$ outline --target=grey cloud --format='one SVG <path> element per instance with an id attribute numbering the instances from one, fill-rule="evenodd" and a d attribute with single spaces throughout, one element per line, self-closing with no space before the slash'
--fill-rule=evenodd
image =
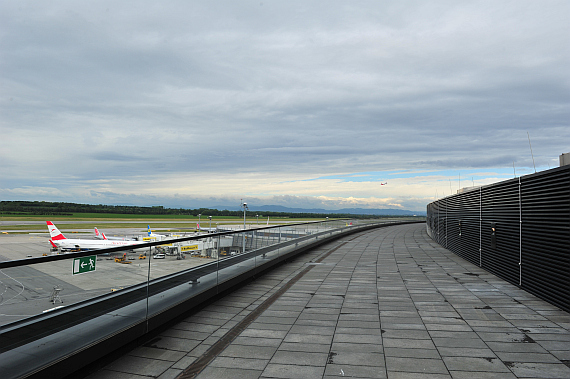
<path id="1" fill-rule="evenodd" d="M 214 176 L 237 172 L 283 172 L 294 177 L 379 170 L 468 168 L 519 165 L 529 166 L 527 132 L 531 134 L 536 161 L 546 165 L 568 148 L 570 111 L 569 58 L 570 29 L 565 16 L 570 10 L 567 2 L 459 3 L 453 1 L 384 3 L 365 1 L 355 5 L 344 2 L 218 2 L 209 4 L 189 3 L 116 2 L 79 3 L 62 1 L 49 3 L 18 2 L 0 4 L 0 43 L 3 53 L 0 78 L 0 128 L 14 146 L 24 146 L 25 154 L 6 149 L 0 156 L 8 165 L 0 169 L 4 177 L 23 178 L 44 172 L 81 181 L 166 173 L 210 173 Z M 9 188 L 19 187 L 15 178 Z"/>

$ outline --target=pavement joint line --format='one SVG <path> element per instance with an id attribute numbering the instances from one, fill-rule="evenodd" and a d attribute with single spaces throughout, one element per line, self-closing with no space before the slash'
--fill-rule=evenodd
<path id="1" fill-rule="evenodd" d="M 294 285 L 298 281 L 312 269 L 316 265 L 307 265 L 304 269 L 291 279 L 282 287 L 262 303 L 241 321 L 233 327 L 225 334 L 204 353 L 189 366 L 178 375 L 175 379 L 193 379 L 201 372 L 233 341 L 270 306 Z M 349 242 L 345 241 L 325 253 L 313 262 L 320 263 L 331 254 Z"/>

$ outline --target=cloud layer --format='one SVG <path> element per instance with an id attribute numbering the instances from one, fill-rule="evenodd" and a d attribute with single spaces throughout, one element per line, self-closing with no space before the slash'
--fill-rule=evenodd
<path id="1" fill-rule="evenodd" d="M 539 169 L 557 166 L 559 154 L 570 151 L 570 49 L 569 5 L 566 1 L 526 2 L 359 2 L 354 4 L 340 1 L 300 2 L 167 2 L 40 2 L 0 3 L 0 127 L 3 138 L 0 195 L 7 200 L 21 199 L 176 206 L 209 206 L 248 197 L 258 203 L 332 208 L 348 206 L 391 207 L 420 210 L 437 195 L 448 194 L 459 185 L 459 176 L 472 179 L 470 184 L 483 184 L 511 176 L 514 164 L 517 175 L 528 173 L 533 166 L 527 133 L 531 136 L 535 163 Z M 365 180 L 350 180 L 361 173 L 368 173 Z"/>

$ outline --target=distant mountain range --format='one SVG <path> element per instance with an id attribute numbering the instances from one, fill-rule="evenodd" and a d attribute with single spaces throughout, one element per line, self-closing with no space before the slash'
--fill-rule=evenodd
<path id="1" fill-rule="evenodd" d="M 423 216 L 427 215 L 425 211 L 414 211 L 395 209 L 375 209 L 353 208 L 346 208 L 335 210 L 330 210 L 314 208 L 315 209 L 295 208 L 291 208 L 283 206 L 273 205 L 265 205 L 259 206 L 251 205 L 248 211 L 271 212 L 298 213 L 331 214 L 343 214 L 366 215 L 397 216 L 414 216 L 412 215 Z M 210 209 L 237 211 L 240 211 L 240 206 L 214 206 Z"/>

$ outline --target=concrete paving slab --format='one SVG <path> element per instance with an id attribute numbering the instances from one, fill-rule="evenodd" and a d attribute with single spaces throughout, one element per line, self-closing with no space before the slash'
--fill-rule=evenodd
<path id="1" fill-rule="evenodd" d="M 229 368 L 208 366 L 200 374 L 196 376 L 196 379 L 219 379 L 223 378 L 242 379 L 256 379 L 260 378 L 262 371 L 252 370 L 248 370 L 236 368 Z"/>
<path id="2" fill-rule="evenodd" d="M 469 339 L 473 338 L 478 339 L 481 337 L 478 334 L 472 331 L 464 332 L 449 331 L 441 330 L 432 331 L 434 330 L 428 332 L 431 337 L 434 338 L 448 338 L 465 339 Z"/>
<path id="3" fill-rule="evenodd" d="M 202 353 L 198 354 L 194 355 L 196 356 L 187 355 L 183 357 L 171 366 L 172 367 L 170 368 L 183 370 L 190 366 L 190 365 L 196 361 L 197 357 L 201 355 Z"/>
<path id="4" fill-rule="evenodd" d="M 256 346 L 279 347 L 282 343 L 282 339 L 278 338 L 277 339 L 271 338 L 265 338 L 247 337 L 240 335 L 233 342 L 233 344 L 251 346 L 249 345 Z"/>
<path id="5" fill-rule="evenodd" d="M 301 319 L 297 319 L 297 320 L 295 324 L 301 326 L 307 326 L 326 327 L 333 327 L 333 328 L 337 325 L 337 321 L 335 320 L 313 320 L 305 318 Z"/>
<path id="6" fill-rule="evenodd" d="M 282 342 L 279 346 L 278 350 L 289 351 L 302 352 L 306 352 L 323 353 L 328 354 L 331 348 L 330 344 L 322 344 L 300 343 L 292 343 Z"/>
<path id="7" fill-rule="evenodd" d="M 291 343 L 308 343 L 327 344 L 331 345 L 334 335 L 323 336 L 314 334 L 316 335 L 297 334 L 289 333 L 283 341 Z"/>
<path id="8" fill-rule="evenodd" d="M 177 338 L 170 337 L 164 336 L 158 336 L 148 342 L 143 346 L 153 348 L 176 351 L 185 352 L 185 353 L 190 351 L 200 344 L 200 341 L 191 339 Z"/>
<path id="9" fill-rule="evenodd" d="M 550 354 L 526 353 L 497 352 L 496 351 L 497 356 L 504 362 L 534 363 L 559 363 L 560 361 L 554 355 Z"/>
<path id="10" fill-rule="evenodd" d="M 139 375 L 128 373 L 119 372 L 106 369 L 101 370 L 88 376 L 89 379 L 108 379 L 112 378 L 121 379 L 147 379 L 150 378 L 146 375 Z"/>
<path id="11" fill-rule="evenodd" d="M 392 372 L 420 373 L 443 374 L 448 374 L 448 371 L 445 365 L 441 359 L 407 358 L 386 356 L 386 366 L 388 373 L 388 377 L 390 378 Z"/>
<path id="12" fill-rule="evenodd" d="M 176 362 L 185 356 L 185 352 L 155 348 L 142 346 L 135 349 L 128 354 L 134 356 L 146 358 Z"/>
<path id="13" fill-rule="evenodd" d="M 341 364 L 362 366 L 379 367 L 385 367 L 385 362 L 384 355 L 380 353 L 366 352 L 357 352 L 342 350 L 337 351 L 331 350 L 328 360 L 328 364 L 336 364 L 343 365 Z"/>
<path id="14" fill-rule="evenodd" d="M 438 348 L 442 347 L 461 348 L 477 348 L 484 349 L 488 347 L 482 340 L 473 338 L 469 339 L 447 338 L 432 338 L 433 342 Z"/>
<path id="15" fill-rule="evenodd" d="M 497 342 L 487 342 L 487 346 L 491 349 L 496 352 L 509 352 L 532 353 L 537 353 L 542 354 L 547 353 L 547 350 L 543 348 L 543 347 L 536 343 L 525 343 L 515 342 L 511 343 Z"/>
<path id="16" fill-rule="evenodd" d="M 450 375 L 446 374 L 440 374 L 418 373 L 395 372 L 394 372 L 390 372 L 390 379 L 447 379 L 452 378 Z"/>
<path id="17" fill-rule="evenodd" d="M 427 331 L 423 330 L 403 329 L 390 329 L 387 328 L 383 329 L 382 338 L 409 339 L 420 340 L 424 339 L 427 340 L 432 339 L 430 335 Z"/>
<path id="18" fill-rule="evenodd" d="M 172 329 L 177 329 L 191 331 L 199 332 L 212 333 L 217 330 L 220 326 L 193 322 L 187 322 L 183 321 L 173 326 Z"/>
<path id="19" fill-rule="evenodd" d="M 382 344 L 382 339 L 380 335 L 359 335 L 335 333 L 333 341 L 336 343 L 342 342 L 349 343 L 359 343 L 378 344 Z"/>
<path id="20" fill-rule="evenodd" d="M 172 366 L 172 362 L 133 356 L 125 356 L 118 360 L 112 363 L 106 367 L 106 371 L 115 372 L 145 376 L 151 376 L 158 377 Z"/>
<path id="21" fill-rule="evenodd" d="M 242 358 L 228 357 L 220 356 L 212 361 L 209 366 L 211 367 L 234 368 L 248 370 L 255 370 L 260 371 L 264 370 L 270 360 L 264 359 L 246 358 Z"/>
<path id="22" fill-rule="evenodd" d="M 420 349 L 410 348 L 388 347 L 384 347 L 384 353 L 386 356 L 406 358 L 434 359 L 441 359 L 441 357 L 438 350 L 434 349 Z"/>
<path id="23" fill-rule="evenodd" d="M 167 370 L 156 379 L 174 379 L 178 377 L 182 372 L 183 370 L 171 368 Z"/>
<path id="24" fill-rule="evenodd" d="M 422 340 L 403 338 L 383 338 L 382 341 L 383 345 L 388 348 L 398 348 L 419 349 L 434 349 L 436 348 L 432 340 Z"/>
<path id="25" fill-rule="evenodd" d="M 277 323 L 273 322 L 275 320 L 260 317 L 247 328 L 249 329 L 265 330 L 274 331 L 283 331 L 288 332 L 291 328 L 292 321 L 288 324 Z"/>
<path id="26" fill-rule="evenodd" d="M 331 363 L 326 365 L 325 376 L 322 378 L 337 378 L 342 377 L 366 379 L 382 379 L 387 378 L 387 374 L 384 367 L 375 367 L 355 365 L 339 364 Z"/>
<path id="27" fill-rule="evenodd" d="M 260 329 L 250 328 L 245 329 L 240 335 L 244 337 L 266 338 L 275 339 L 283 339 L 287 335 L 287 331 L 277 330 Z"/>
<path id="28" fill-rule="evenodd" d="M 377 328 L 362 328 L 352 327 L 350 328 L 338 327 L 335 329 L 335 333 L 338 334 L 364 335 L 371 336 L 381 336 L 382 332 L 378 324 Z"/>
<path id="29" fill-rule="evenodd" d="M 320 367 L 316 366 L 306 366 L 290 364 L 272 364 L 270 363 L 263 372 L 260 378 L 276 378 L 291 379 L 289 378 L 308 379 L 320 378 L 323 376 L 325 368 L 324 366 Z"/>
<path id="30" fill-rule="evenodd" d="M 485 357 L 462 357 L 452 356 L 454 357 L 443 356 L 443 360 L 447 368 L 451 371 L 466 371 L 474 373 L 482 372 L 505 373 L 511 373 L 505 364 L 500 359 L 492 357 L 493 358 Z"/>
<path id="31" fill-rule="evenodd" d="M 495 358 L 497 357 L 493 351 L 487 348 L 478 349 L 476 348 L 469 348 L 447 347 L 438 347 L 439 354 L 443 357 L 467 357 L 490 358 Z"/>
<path id="32" fill-rule="evenodd" d="M 450 371 L 453 379 L 475 379 L 473 378 L 482 379 L 518 379 L 515 375 L 511 373 L 503 372 L 498 373 L 496 372 L 478 372 L 475 374 L 470 371 Z"/>
<path id="33" fill-rule="evenodd" d="M 517 376 L 523 378 L 570 378 L 570 368 L 561 363 L 532 363 L 510 362 L 506 362 L 506 364 L 513 373 Z"/>
<path id="34" fill-rule="evenodd" d="M 250 346 L 242 345 L 232 344 L 222 351 L 219 356 L 223 356 L 237 358 L 250 358 L 254 357 L 258 359 L 269 359 L 273 356 L 277 349 L 275 347 L 265 346 Z"/>
<path id="35" fill-rule="evenodd" d="M 186 330 L 178 329 L 170 328 L 172 329 L 167 330 L 160 334 L 161 337 L 169 337 L 187 339 L 202 341 L 207 338 L 211 335 L 211 333 L 205 332 L 190 331 Z"/>
<path id="36" fill-rule="evenodd" d="M 278 350 L 271 359 L 270 363 L 275 364 L 285 364 L 283 365 L 292 364 L 306 366 L 320 366 L 324 367 L 326 365 L 329 354 L 328 352 L 324 353 L 312 352 L 303 352 L 283 350 Z"/>

